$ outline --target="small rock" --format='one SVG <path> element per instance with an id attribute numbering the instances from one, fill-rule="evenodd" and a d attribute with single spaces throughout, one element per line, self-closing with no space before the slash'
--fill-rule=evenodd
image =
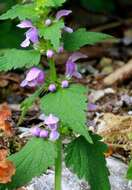
<path id="1" fill-rule="evenodd" d="M 109 177 L 111 185 L 111 190 L 132 190 L 132 184 L 126 178 L 125 180 L 125 175 L 127 171 L 127 167 L 128 168 L 126 164 L 112 157 L 108 157 L 110 158 L 107 158 L 107 165 L 109 169 L 110 173 L 110 177 Z M 77 176 L 72 174 L 68 169 L 64 167 L 63 171 L 62 190 L 90 190 L 90 189 L 87 183 L 83 181 L 78 179 Z M 45 174 L 38 178 L 34 178 L 31 183 L 27 186 L 27 190 L 54 190 L 54 173 L 52 170 L 48 170 L 47 174 Z"/>
<path id="2" fill-rule="evenodd" d="M 106 88 L 106 89 L 94 91 L 89 95 L 90 102 L 94 103 L 102 98 L 106 95 L 111 94 L 115 94 L 115 91 L 111 88 Z"/>
<path id="3" fill-rule="evenodd" d="M 132 190 L 132 185 L 125 177 L 128 167 L 126 164 L 120 161 L 119 160 L 112 157 L 108 158 L 107 159 L 107 163 L 110 173 L 111 174 L 109 178 L 110 180 L 111 186 L 111 190 Z"/>

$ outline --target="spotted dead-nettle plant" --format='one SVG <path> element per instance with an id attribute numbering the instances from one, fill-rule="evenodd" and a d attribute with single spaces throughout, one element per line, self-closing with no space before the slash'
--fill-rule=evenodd
<path id="1" fill-rule="evenodd" d="M 87 181 L 90 185 L 92 190 L 110 190 L 110 186 L 108 178 L 108 172 L 104 155 L 107 150 L 107 146 L 102 142 L 100 137 L 90 131 L 87 125 L 86 115 L 87 105 L 87 88 L 84 86 L 79 84 L 75 84 L 73 78 L 81 79 L 82 75 L 78 72 L 77 61 L 80 59 L 86 59 L 87 56 L 79 52 L 80 47 L 87 45 L 91 45 L 111 37 L 109 35 L 93 32 L 88 32 L 85 28 L 81 28 L 75 31 L 64 23 L 64 18 L 72 15 L 72 10 L 59 9 L 66 0 L 34 0 L 29 3 L 18 4 L 14 6 L 0 17 L 1 20 L 19 18 L 15 21 L 21 20 L 17 24 L 16 29 L 23 31 L 23 40 L 20 44 L 20 49 L 5 49 L 0 58 L 0 71 L 7 71 L 18 68 L 22 68 L 26 69 L 25 76 L 19 85 L 23 88 L 32 88 L 35 92 L 23 101 L 21 105 L 21 116 L 19 120 L 19 125 L 21 124 L 28 110 L 32 105 L 36 99 L 39 99 L 41 114 L 39 118 L 41 121 L 41 125 L 37 126 L 33 126 L 30 130 L 30 136 L 29 140 L 23 148 L 16 154 L 10 155 L 8 159 L 12 161 L 16 167 L 16 172 L 9 184 L 1 184 L 0 189 L 4 189 L 12 190 L 28 183 L 33 177 L 42 175 L 50 167 L 54 166 L 55 170 L 55 190 L 61 190 L 61 184 L 62 162 L 65 162 L 67 167 L 81 178 Z M 55 60 L 56 54 L 59 56 L 65 51 L 69 51 L 69 57 L 65 64 L 65 71 L 63 76 L 58 74 L 56 70 Z M 48 69 L 44 67 L 41 61 L 43 56 L 47 61 Z M 68 138 L 68 142 L 64 140 Z"/>

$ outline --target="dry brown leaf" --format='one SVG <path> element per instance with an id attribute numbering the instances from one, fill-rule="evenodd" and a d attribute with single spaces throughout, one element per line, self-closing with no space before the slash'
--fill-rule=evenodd
<path id="1" fill-rule="evenodd" d="M 5 159 L 6 159 L 6 158 L 8 154 L 8 153 L 7 149 L 0 149 L 0 161 L 1 161 Z"/>
<path id="2" fill-rule="evenodd" d="M 105 153 L 105 157 L 113 156 L 112 155 L 114 151 L 113 152 L 113 147 L 112 146 L 108 146 L 108 151 Z"/>
<path id="3" fill-rule="evenodd" d="M 0 129 L 3 130 L 6 135 L 10 137 L 14 134 L 13 133 L 12 127 L 9 121 L 7 121 L 11 118 L 12 114 L 11 111 L 9 107 L 5 102 L 4 104 L 0 105 Z"/>
<path id="4" fill-rule="evenodd" d="M 4 184 L 10 182 L 11 181 L 11 177 L 15 174 L 15 167 L 11 161 L 7 160 L 2 160 L 4 161 L 0 161 L 0 183 Z"/>
<path id="5" fill-rule="evenodd" d="M 114 148 L 123 148 L 125 150 L 129 150 L 129 152 L 132 148 L 132 139 L 129 137 L 132 132 L 132 116 L 130 115 L 121 116 L 119 115 L 115 115 L 111 113 L 105 113 L 101 119 L 99 120 L 100 124 L 98 126 L 98 134 L 102 136 L 104 138 L 105 142 L 112 146 Z"/>
<path id="6" fill-rule="evenodd" d="M 9 182 L 11 181 L 11 177 L 15 174 L 15 167 L 12 162 L 6 159 L 6 157 L 8 153 L 7 149 L 1 149 L 0 152 L 0 183 L 4 184 Z"/>
<path id="7" fill-rule="evenodd" d="M 132 61 L 131 59 L 128 63 L 118 69 L 114 72 L 109 75 L 105 78 L 104 79 L 104 84 L 107 86 L 120 82 L 124 82 L 122 81 L 129 79 L 132 75 Z"/>

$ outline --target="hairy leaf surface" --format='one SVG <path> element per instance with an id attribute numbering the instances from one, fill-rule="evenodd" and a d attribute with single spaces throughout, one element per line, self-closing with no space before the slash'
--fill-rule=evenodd
<path id="1" fill-rule="evenodd" d="M 6 50 L 5 50 L 1 53 L 0 58 L 0 71 L 8 71 L 12 69 L 20 68 L 24 67 L 26 68 L 30 68 L 31 66 L 38 65 L 40 60 L 40 53 L 36 51 L 32 50 L 24 50 L 12 49 L 8 49 Z"/>
<path id="2" fill-rule="evenodd" d="M 83 135 L 90 143 L 91 141 L 91 139 L 89 135 L 88 131 L 86 127 L 86 115 L 85 111 L 87 108 L 86 95 L 87 91 L 86 88 L 80 85 L 72 85 L 67 89 L 57 89 L 59 90 L 55 93 L 50 93 L 42 98 L 40 102 L 41 105 L 40 106 L 42 111 L 47 115 L 51 113 L 59 117 L 63 125 L 64 125 L 71 129 L 76 133 Z"/>
<path id="3" fill-rule="evenodd" d="M 44 6 L 51 7 L 58 7 L 62 5 L 66 0 L 44 0 L 45 2 L 44 1 Z"/>
<path id="4" fill-rule="evenodd" d="M 64 23 L 61 21 L 59 21 L 55 23 L 48 27 L 44 28 L 44 27 L 39 30 L 40 36 L 45 38 L 46 40 L 50 40 L 51 42 L 51 43 L 56 50 L 58 50 L 58 49 L 60 45 L 61 31 L 64 26 Z"/>
<path id="5" fill-rule="evenodd" d="M 74 173 L 78 175 L 79 178 L 83 178 L 87 181 L 88 181 L 91 187 L 91 190 L 110 190 L 110 186 L 108 178 L 108 174 L 109 174 L 108 170 L 106 166 L 106 163 L 104 154 L 107 150 L 107 146 L 102 142 L 100 142 L 100 140 L 99 136 L 95 135 L 92 135 L 92 138 L 94 143 L 92 144 L 91 144 L 83 137 L 82 136 L 74 140 L 69 144 L 68 145 L 66 149 L 66 155 L 65 160 L 67 167 L 72 169 Z"/>
<path id="6" fill-rule="evenodd" d="M 64 36 L 63 41 L 64 39 L 64 46 L 66 50 L 71 51 L 75 51 L 79 49 L 81 49 L 79 48 L 85 45 L 93 45 L 99 42 L 101 42 L 107 39 L 112 38 L 112 36 L 105 34 L 97 32 L 89 32 L 85 30 L 87 29 L 82 28 L 72 33 L 65 33 Z"/>
<path id="7" fill-rule="evenodd" d="M 37 12 L 36 12 L 33 4 L 28 4 L 22 5 L 18 4 L 14 6 L 5 13 L 0 16 L 0 20 L 11 19 L 17 18 L 17 17 L 21 20 L 29 19 L 33 20 L 38 19 L 38 15 Z"/>
<path id="8" fill-rule="evenodd" d="M 6 189 L 7 186 L 8 190 L 20 187 L 24 185 L 32 179 L 33 177 L 41 175 L 41 174 L 47 170 L 47 168 L 53 165 L 54 165 L 54 161 L 56 157 L 56 148 L 54 143 L 46 141 L 40 138 L 33 138 L 26 144 L 22 150 L 15 154 L 9 157 L 9 161 L 10 159 L 14 164 L 16 167 L 16 174 L 13 176 L 12 181 L 12 182 L 4 186 L 1 186 L 1 189 Z"/>

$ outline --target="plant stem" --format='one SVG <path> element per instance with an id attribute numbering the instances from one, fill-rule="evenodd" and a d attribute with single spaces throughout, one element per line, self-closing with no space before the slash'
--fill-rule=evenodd
<path id="1" fill-rule="evenodd" d="M 50 78 L 51 82 L 55 82 L 57 78 L 56 71 L 55 64 L 53 59 L 51 59 L 49 60 L 50 72 Z"/>
<path id="2" fill-rule="evenodd" d="M 57 157 L 55 161 L 55 190 L 61 190 L 61 186 L 62 174 L 62 142 L 60 138 L 57 142 Z"/>

